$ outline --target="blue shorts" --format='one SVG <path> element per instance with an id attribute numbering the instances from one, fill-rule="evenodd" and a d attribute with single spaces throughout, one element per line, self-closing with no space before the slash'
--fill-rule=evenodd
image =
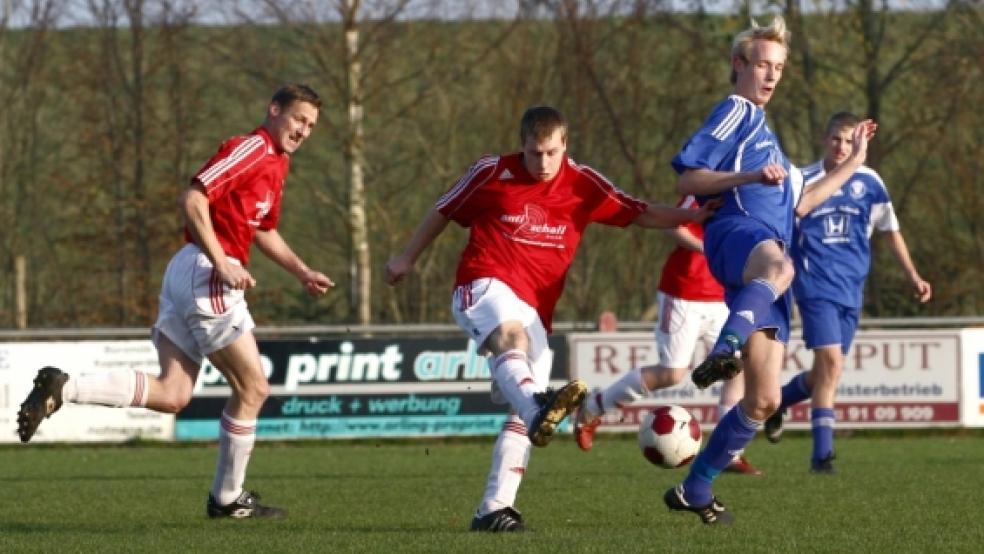
<path id="1" fill-rule="evenodd" d="M 837 303 L 821 299 L 797 299 L 797 303 L 803 323 L 803 335 L 807 348 L 812 350 L 817 348 L 833 346 L 840 346 L 843 353 L 848 353 L 858 326 L 860 309 L 841 305 Z"/>
<path id="2" fill-rule="evenodd" d="M 777 242 L 785 249 L 785 243 L 774 230 L 754 218 L 743 216 L 714 217 L 705 227 L 704 246 L 711 274 L 725 287 L 725 300 L 730 308 L 734 298 L 745 286 L 742 276 L 748 259 L 753 249 L 762 242 L 771 240 Z M 771 306 L 770 314 L 764 319 L 758 322 L 757 329 L 776 329 L 777 339 L 785 343 L 789 341 L 792 300 L 791 290 L 787 290 Z"/>

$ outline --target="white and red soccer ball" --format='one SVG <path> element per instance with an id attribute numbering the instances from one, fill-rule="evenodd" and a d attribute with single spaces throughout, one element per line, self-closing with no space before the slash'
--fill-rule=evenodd
<path id="1" fill-rule="evenodd" d="M 666 468 L 678 468 L 690 463 L 698 453 L 702 441 L 699 423 L 685 408 L 676 405 L 657 407 L 647 413 L 641 422 L 638 435 L 638 444 L 645 458 L 653 464 Z"/>

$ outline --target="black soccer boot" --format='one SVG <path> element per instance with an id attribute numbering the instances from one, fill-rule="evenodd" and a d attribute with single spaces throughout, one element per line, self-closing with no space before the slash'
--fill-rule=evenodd
<path id="1" fill-rule="evenodd" d="M 18 426 L 17 431 L 21 441 L 25 443 L 31 439 L 43 419 L 49 417 L 62 406 L 62 388 L 69 379 L 69 375 L 54 367 L 46 366 L 40 370 L 34 380 L 34 387 L 20 407 L 17 418 Z"/>

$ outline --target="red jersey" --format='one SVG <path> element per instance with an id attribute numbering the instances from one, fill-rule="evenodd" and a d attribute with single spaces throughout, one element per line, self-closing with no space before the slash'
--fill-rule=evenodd
<path id="1" fill-rule="evenodd" d="M 565 157 L 558 173 L 551 181 L 541 182 L 529 174 L 524 165 L 521 153 L 484 157 L 476 162 L 465 175 L 438 200 L 436 207 L 442 215 L 471 230 L 458 267 L 455 286 L 466 284 L 476 279 L 492 277 L 504 282 L 523 300 L 536 309 L 546 329 L 550 331 L 554 308 L 562 292 L 566 276 L 587 225 L 592 222 L 625 227 L 646 210 L 647 204 L 624 193 L 596 171 Z"/>
<path id="2" fill-rule="evenodd" d="M 204 186 L 209 202 L 209 213 L 214 230 L 220 244 L 227 255 L 247 264 L 256 229 L 267 230 L 275 229 L 279 221 L 282 193 L 289 167 L 289 155 L 277 149 L 267 131 L 262 126 L 248 135 L 234 137 L 224 142 L 216 153 L 192 178 Z M 191 234 L 186 227 L 185 234 L 187 242 L 194 242 Z"/>
<path id="3" fill-rule="evenodd" d="M 705 301 L 724 301 L 724 291 L 722 286 L 712 275 L 709 269 L 706 257 L 703 253 L 688 249 L 678 245 L 671 253 L 664 264 L 658 289 L 666 294 L 686 300 Z M 678 203 L 678 207 L 696 210 L 700 207 L 694 196 L 686 196 Z M 700 223 L 691 222 L 683 226 L 698 238 L 703 240 L 703 227 Z"/>

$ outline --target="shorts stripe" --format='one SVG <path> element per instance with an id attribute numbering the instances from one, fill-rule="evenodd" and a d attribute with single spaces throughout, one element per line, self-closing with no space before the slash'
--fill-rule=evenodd
<path id="1" fill-rule="evenodd" d="M 147 377 L 145 373 L 141 372 L 135 372 L 135 384 L 133 397 L 130 402 L 130 406 L 141 406 L 146 385 Z"/>
<path id="2" fill-rule="evenodd" d="M 210 300 L 214 313 L 221 314 L 226 311 L 223 294 L 223 282 L 215 269 L 213 268 L 210 281 Z"/>

